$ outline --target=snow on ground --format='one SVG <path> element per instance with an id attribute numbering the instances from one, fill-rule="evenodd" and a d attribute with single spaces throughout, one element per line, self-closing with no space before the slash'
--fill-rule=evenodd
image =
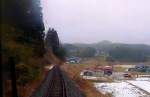
<path id="1" fill-rule="evenodd" d="M 83 76 L 84 79 L 89 79 L 94 80 L 98 80 L 98 77 L 90 76 Z"/>
<path id="2" fill-rule="evenodd" d="M 138 75 L 138 77 L 149 77 L 150 79 L 150 74 L 146 75 Z"/>
<path id="3" fill-rule="evenodd" d="M 140 77 L 135 79 L 138 81 L 150 81 L 150 76 L 149 78 L 147 77 Z"/>
<path id="4" fill-rule="evenodd" d="M 55 65 L 47 65 L 49 66 L 45 66 L 45 69 L 51 70 Z"/>
<path id="5" fill-rule="evenodd" d="M 127 81 L 130 83 L 146 91 L 150 93 L 150 82 L 149 81 L 145 81 L 141 80 L 143 81 L 139 80 L 134 80 L 136 81 Z"/>
<path id="6" fill-rule="evenodd" d="M 94 86 L 101 92 L 105 94 L 107 93 L 111 93 L 113 96 L 114 97 L 150 97 L 150 95 L 147 94 L 143 91 L 142 91 L 138 88 L 126 82 L 116 82 L 112 83 L 94 83 Z"/>

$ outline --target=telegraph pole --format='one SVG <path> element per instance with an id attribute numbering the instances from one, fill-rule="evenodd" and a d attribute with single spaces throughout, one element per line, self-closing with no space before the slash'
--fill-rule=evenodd
<path id="1" fill-rule="evenodd" d="M 16 73 L 15 62 L 13 57 L 10 57 L 9 59 L 10 71 L 11 81 L 12 93 L 12 97 L 18 97 L 17 89 L 16 78 Z"/>

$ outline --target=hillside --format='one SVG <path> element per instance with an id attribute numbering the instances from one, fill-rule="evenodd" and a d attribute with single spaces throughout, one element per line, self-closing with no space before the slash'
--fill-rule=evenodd
<path id="1" fill-rule="evenodd" d="M 63 44 L 63 45 L 67 52 L 68 56 L 73 56 L 84 57 L 88 57 L 103 56 L 107 58 L 110 57 L 118 61 L 140 61 L 138 62 L 147 61 L 150 59 L 150 45 L 142 44 L 133 44 L 117 43 L 113 43 L 109 41 L 101 41 L 101 42 L 90 44 L 82 44 L 84 43 L 80 44 L 79 43 L 69 44 Z"/>

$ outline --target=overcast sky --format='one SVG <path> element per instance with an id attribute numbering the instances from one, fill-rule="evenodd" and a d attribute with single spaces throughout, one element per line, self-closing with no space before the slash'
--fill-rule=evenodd
<path id="1" fill-rule="evenodd" d="M 44 21 L 46 28 L 51 27 L 52 27 L 56 30 L 57 30 L 60 40 L 64 43 L 75 43 L 73 42 L 89 43 L 98 42 L 104 40 L 109 40 L 113 42 L 134 43 L 141 43 L 150 44 L 150 0 L 41 0 L 42 2 L 43 11 L 44 17 Z"/>

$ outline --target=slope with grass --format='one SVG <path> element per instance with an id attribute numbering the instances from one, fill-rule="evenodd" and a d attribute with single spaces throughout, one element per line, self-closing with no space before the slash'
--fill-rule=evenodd
<path id="1" fill-rule="evenodd" d="M 79 86 L 79 89 L 83 92 L 86 97 L 111 97 L 111 95 L 107 94 L 105 94 L 105 95 L 97 91 L 95 87 L 94 88 L 92 82 L 85 80 L 80 77 L 80 72 L 85 68 L 90 66 L 88 65 L 84 65 L 80 64 L 82 65 L 76 64 L 77 65 L 73 64 L 75 65 L 67 64 L 65 64 L 60 67 L 67 73 L 68 77 L 74 81 L 77 86 L 78 88 Z"/>

